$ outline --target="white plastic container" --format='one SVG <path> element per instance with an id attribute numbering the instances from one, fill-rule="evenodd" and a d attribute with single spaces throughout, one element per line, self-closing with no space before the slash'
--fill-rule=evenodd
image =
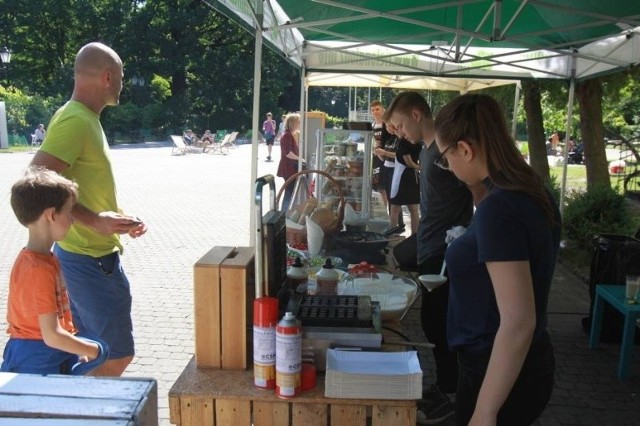
<path id="1" fill-rule="evenodd" d="M 330 258 L 327 258 L 324 264 L 316 276 L 317 288 L 317 295 L 337 295 L 337 286 L 340 276 L 338 272 L 334 267 Z"/>
<path id="2" fill-rule="evenodd" d="M 301 260 L 300 257 L 296 257 L 294 262 L 287 270 L 287 285 L 288 289 L 295 291 L 299 285 L 308 282 L 308 273 Z"/>

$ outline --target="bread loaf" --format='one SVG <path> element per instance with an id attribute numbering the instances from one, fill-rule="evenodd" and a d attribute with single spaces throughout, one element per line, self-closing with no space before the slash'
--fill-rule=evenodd
<path id="1" fill-rule="evenodd" d="M 338 218 L 337 217 L 332 210 L 325 208 L 318 208 L 311 214 L 310 219 L 316 223 L 322 228 L 325 233 L 333 231 L 337 223 Z"/>
<path id="2" fill-rule="evenodd" d="M 311 214 L 315 209 L 317 205 L 318 204 L 317 199 L 312 197 L 312 198 L 307 199 L 307 200 L 301 213 L 298 219 L 298 223 L 300 224 L 304 224 L 307 216 L 311 215 Z"/>

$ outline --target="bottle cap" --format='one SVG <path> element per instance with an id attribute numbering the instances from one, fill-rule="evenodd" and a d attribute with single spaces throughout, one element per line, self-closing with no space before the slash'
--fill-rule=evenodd
<path id="1" fill-rule="evenodd" d="M 331 259 L 332 258 L 327 258 L 324 263 L 323 268 L 328 269 L 333 269 L 333 265 Z"/>
<path id="2" fill-rule="evenodd" d="M 291 266 L 301 268 L 304 266 L 299 256 L 296 256 L 294 262 Z"/>

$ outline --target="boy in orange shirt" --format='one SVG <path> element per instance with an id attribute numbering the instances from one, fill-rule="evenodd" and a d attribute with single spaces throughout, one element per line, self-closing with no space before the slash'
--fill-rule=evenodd
<path id="1" fill-rule="evenodd" d="M 73 222 L 71 211 L 77 199 L 77 184 L 50 170 L 32 167 L 27 170 L 24 176 L 13 185 L 11 195 L 11 205 L 19 222 L 30 230 L 28 242 L 15 261 L 10 278 L 7 315 L 9 339 L 4 351 L 4 359 L 0 371 L 7 372 L 42 374 L 85 374 L 105 362 L 109 350 L 104 342 L 77 336 L 72 320 L 66 288 L 58 260 L 51 251 L 53 242 L 63 239 Z"/>

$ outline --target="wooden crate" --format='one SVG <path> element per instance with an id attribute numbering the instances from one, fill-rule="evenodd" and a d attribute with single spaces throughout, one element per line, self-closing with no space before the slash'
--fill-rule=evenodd
<path id="1" fill-rule="evenodd" d="M 48 425 L 106 425 L 149 426 L 158 425 L 157 384 L 155 379 L 123 378 L 104 378 L 84 376 L 72 376 L 54 375 L 46 376 L 26 374 L 0 373 L 0 425 L 32 425 L 44 421 Z"/>
<path id="2" fill-rule="evenodd" d="M 224 247 L 218 246 L 213 248 L 195 263 L 194 270 L 195 352 L 197 367 L 202 368 L 245 369 L 252 365 L 252 309 L 255 296 L 254 265 L 254 249 L 250 247 Z"/>
<path id="3" fill-rule="evenodd" d="M 284 400 L 277 397 L 273 390 L 258 389 L 253 384 L 253 371 L 198 369 L 193 358 L 169 391 L 170 423 L 184 426 L 230 425 L 239 426 L 286 426 L 290 425 L 319 426 L 337 425 L 362 426 L 369 424 L 373 426 L 392 426 L 416 424 L 416 404 L 414 400 L 393 400 L 337 399 L 324 397 L 324 378 L 319 376 L 315 388 L 289 400 Z M 370 424 L 366 421 L 370 416 Z"/>

